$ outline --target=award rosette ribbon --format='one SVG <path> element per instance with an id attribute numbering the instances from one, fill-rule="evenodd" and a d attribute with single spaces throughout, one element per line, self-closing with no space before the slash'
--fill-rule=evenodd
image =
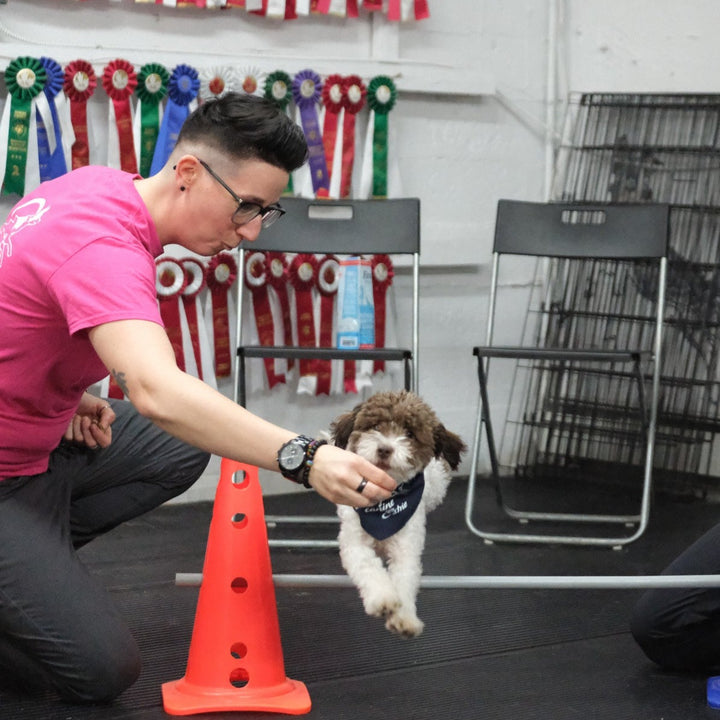
<path id="1" fill-rule="evenodd" d="M 200 102 L 221 97 L 229 92 L 238 91 L 240 87 L 240 82 L 237 74 L 233 67 L 214 67 L 201 69 L 199 72 L 199 80 L 200 82 L 199 93 Z"/>
<path id="2" fill-rule="evenodd" d="M 180 299 L 186 284 L 186 280 L 184 268 L 177 260 L 164 256 L 156 259 L 156 288 L 161 314 L 165 329 L 174 351 L 178 367 L 184 371 L 186 367 L 184 356 L 180 315 Z"/>
<path id="3" fill-rule="evenodd" d="M 292 97 L 292 93 L 291 89 L 292 81 L 291 77 L 283 71 L 278 70 L 271 73 L 266 77 L 264 85 L 264 97 L 276 103 L 282 109 L 287 112 L 288 106 Z M 283 194 L 290 195 L 294 195 L 292 174 L 290 174 L 287 187 Z"/>
<path id="4" fill-rule="evenodd" d="M 206 268 L 206 282 L 211 294 L 213 323 L 215 370 L 216 377 L 222 378 L 230 376 L 232 367 L 232 359 L 230 349 L 230 335 L 228 293 L 237 276 L 238 269 L 235 258 L 229 253 L 221 252 L 213 257 Z"/>
<path id="5" fill-rule="evenodd" d="M 302 127 L 307 141 L 309 153 L 309 164 L 313 190 L 317 197 L 328 197 L 329 185 L 328 172 L 323 144 L 318 121 L 317 106 L 321 98 L 322 86 L 320 76 L 312 70 L 307 69 L 295 74 L 292 85 L 292 95 L 300 114 Z"/>
<path id="6" fill-rule="evenodd" d="M 31 131 L 35 127 L 34 111 L 37 98 L 43 90 L 46 80 L 46 72 L 42 64 L 38 59 L 30 57 L 19 57 L 9 63 L 4 76 L 9 95 L 10 102 L 5 102 L 1 126 L 2 136 L 8 138 L 0 164 L 3 174 L 3 194 L 15 193 L 21 195 L 25 194 L 25 180 L 28 167 L 28 155 L 31 150 Z"/>
<path id="7" fill-rule="evenodd" d="M 377 76 L 370 81 L 367 91 L 367 102 L 371 112 L 371 116 L 369 124 L 369 132 L 372 131 L 372 198 L 387 198 L 388 154 L 388 115 L 396 103 L 397 91 L 393 80 L 386 76 Z"/>
<path id="8" fill-rule="evenodd" d="M 316 338 L 313 303 L 313 288 L 317 286 L 318 270 L 318 263 L 315 255 L 304 253 L 296 254 L 290 264 L 289 271 L 289 280 L 295 291 L 296 323 L 298 346 L 303 347 L 316 347 Z M 310 394 L 315 394 L 316 380 L 314 369 L 315 363 L 311 360 L 300 360 L 299 364 L 300 376 L 298 391 Z"/>
<path id="9" fill-rule="evenodd" d="M 182 291 L 181 298 L 187 324 L 190 342 L 197 370 L 197 376 L 203 380 L 204 374 L 203 352 L 202 354 L 200 323 L 197 305 L 199 295 L 206 285 L 205 272 L 205 267 L 201 261 L 191 257 L 178 260 L 184 270 L 186 283 Z"/>
<path id="10" fill-rule="evenodd" d="M 264 74 L 256 67 L 250 67 L 239 70 L 239 77 L 241 90 L 247 94 L 262 94 L 264 89 L 263 85 L 264 81 Z"/>
<path id="11" fill-rule="evenodd" d="M 133 65 L 124 59 L 116 59 L 108 64 L 104 69 L 102 80 L 102 84 L 111 101 L 109 107 L 109 130 L 108 165 L 112 167 L 118 166 L 122 170 L 133 173 L 137 173 L 137 163 L 132 130 L 132 114 L 131 97 L 137 85 L 137 77 Z"/>
<path id="12" fill-rule="evenodd" d="M 280 307 L 283 326 L 283 339 L 285 346 L 293 345 L 292 334 L 292 323 L 288 293 L 288 262 L 284 253 L 278 252 L 267 252 L 265 256 L 267 269 L 267 279 L 270 286 L 276 294 Z M 287 359 L 287 368 L 291 369 L 294 363 L 292 359 Z"/>
<path id="13" fill-rule="evenodd" d="M 136 92 L 139 102 L 138 112 L 135 116 L 140 118 L 140 125 L 137 133 L 138 143 L 140 151 L 139 172 L 142 177 L 149 177 L 154 152 L 158 137 L 162 111 L 160 103 L 168 92 L 169 73 L 165 67 L 157 63 L 149 63 L 143 65 L 138 75 L 138 82 Z"/>
<path id="14" fill-rule="evenodd" d="M 366 97 L 366 88 L 360 77 L 355 74 L 344 78 L 345 91 L 343 95 L 344 112 L 343 123 L 342 159 L 340 192 L 339 197 L 346 198 L 350 196 L 355 155 L 355 146 L 356 136 L 355 131 L 357 115 L 364 106 Z"/>
<path id="15" fill-rule="evenodd" d="M 325 255 L 318 261 L 318 278 L 317 285 L 320 295 L 320 314 L 319 347 L 333 347 L 333 325 L 335 302 L 339 284 L 339 259 L 332 255 Z M 328 360 L 321 360 L 316 363 L 317 377 L 316 395 L 331 394 L 332 362 Z"/>
<path id="16" fill-rule="evenodd" d="M 373 255 L 372 262 L 373 296 L 375 312 L 375 346 L 380 348 L 385 346 L 387 315 L 387 291 L 392 283 L 394 272 L 392 262 L 389 256 L 384 254 Z M 375 360 L 373 369 L 373 373 L 385 371 L 384 361 Z"/>
<path id="17" fill-rule="evenodd" d="M 169 79 L 168 86 L 168 99 L 160 129 L 151 166 L 151 175 L 155 174 L 163 167 L 174 147 L 180 130 L 189 113 L 189 105 L 197 96 L 200 84 L 197 70 L 187 65 L 178 65 L 174 69 Z"/>
<path id="18" fill-rule="evenodd" d="M 67 132 L 69 123 L 66 117 L 66 100 L 62 91 L 64 80 L 64 73 L 62 67 L 53 59 L 41 56 L 40 60 L 46 71 L 47 76 L 44 91 L 46 101 L 46 110 L 49 114 L 49 118 L 45 117 L 39 105 L 37 109 L 37 128 L 39 167 L 40 171 L 39 178 L 41 182 L 61 176 L 67 172 L 63 131 Z"/>
<path id="19" fill-rule="evenodd" d="M 71 152 L 71 161 L 72 169 L 88 165 L 90 161 L 89 156 L 89 140 L 87 114 L 87 102 L 94 92 L 97 85 L 97 79 L 92 65 L 84 60 L 78 59 L 68 64 L 65 69 L 64 84 L 64 91 L 69 100 L 70 106 L 70 115 L 75 137 Z"/>
<path id="20" fill-rule="evenodd" d="M 332 188 L 336 173 L 334 162 L 338 140 L 342 143 L 342 132 L 338 138 L 338 128 L 340 121 L 340 116 L 344 114 L 344 99 L 345 89 L 342 76 L 334 74 L 326 78 L 322 91 L 322 98 L 324 110 L 322 136 L 327 168 L 328 169 L 330 194 L 333 197 L 339 197 L 338 193 L 334 193 Z"/>
<path id="21" fill-rule="evenodd" d="M 251 252 L 246 259 L 244 277 L 246 287 L 251 291 L 253 308 L 260 345 L 271 346 L 275 344 L 275 334 L 274 321 L 269 298 L 267 277 L 268 273 L 265 252 Z M 268 384 L 271 389 L 285 380 L 275 372 L 274 358 L 265 358 L 264 362 Z"/>

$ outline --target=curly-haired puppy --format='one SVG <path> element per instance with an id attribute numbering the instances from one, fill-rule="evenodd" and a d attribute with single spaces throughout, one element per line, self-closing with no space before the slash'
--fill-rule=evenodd
<path id="1" fill-rule="evenodd" d="M 371 508 L 337 507 L 341 523 L 338 540 L 342 565 L 358 589 L 367 614 L 386 618 L 386 629 L 406 637 L 418 636 L 425 626 L 416 613 L 416 598 L 422 573 L 422 559 L 426 530 L 426 514 L 443 502 L 450 479 L 450 471 L 458 468 L 461 453 L 467 449 L 461 438 L 446 429 L 429 406 L 418 395 L 405 391 L 377 393 L 334 421 L 330 429 L 333 442 L 362 456 L 385 471 L 398 482 L 398 486 L 392 497 Z"/>

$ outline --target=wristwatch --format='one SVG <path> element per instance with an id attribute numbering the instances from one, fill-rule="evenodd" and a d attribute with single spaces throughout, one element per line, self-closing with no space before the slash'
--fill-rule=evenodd
<path id="1" fill-rule="evenodd" d="M 308 437 L 303 435 L 299 435 L 282 445 L 277 454 L 277 461 L 281 474 L 287 479 L 300 484 L 304 484 L 309 487 L 307 481 L 303 482 L 303 478 L 308 449 L 313 442 L 313 438 Z"/>

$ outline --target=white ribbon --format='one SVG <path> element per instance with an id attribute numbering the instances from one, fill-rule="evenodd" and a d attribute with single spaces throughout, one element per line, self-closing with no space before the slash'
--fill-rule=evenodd
<path id="1" fill-rule="evenodd" d="M 285 15 L 286 0 L 268 0 L 266 15 L 273 18 L 284 19 Z"/>
<path id="2" fill-rule="evenodd" d="M 328 11 L 328 14 L 343 17 L 347 16 L 346 15 L 347 4 L 346 0 L 331 0 Z"/>
<path id="3" fill-rule="evenodd" d="M 64 92 L 59 92 L 55 98 L 55 105 L 58 119 L 61 131 L 61 138 L 66 167 L 69 171 L 72 166 L 72 148 L 76 139 L 74 130 L 71 119 L 70 103 Z"/>
<path id="4" fill-rule="evenodd" d="M 310 9 L 310 0 L 296 0 L 296 11 L 297 15 L 309 15 Z"/>
<path id="5" fill-rule="evenodd" d="M 262 10 L 263 5 L 262 0 L 246 0 L 246 10 L 249 12 L 253 11 Z"/>
<path id="6" fill-rule="evenodd" d="M 29 133 L 29 137 L 26 161 L 26 167 L 24 191 L 27 193 L 37 188 L 40 184 L 40 178 L 39 157 L 37 139 L 37 123 L 35 109 L 35 101 L 37 98 L 32 101 L 32 109 L 30 114 Z"/>

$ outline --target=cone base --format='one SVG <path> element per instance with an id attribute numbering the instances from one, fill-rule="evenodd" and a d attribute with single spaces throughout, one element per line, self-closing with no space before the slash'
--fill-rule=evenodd
<path id="1" fill-rule="evenodd" d="M 271 687 L 257 688 L 246 687 L 234 689 L 198 687 L 182 679 L 162 684 L 163 703 L 165 712 L 171 715 L 188 715 L 220 711 L 244 711 L 275 712 L 296 715 L 308 713 L 311 708 L 310 696 L 304 683 L 286 677 L 285 682 Z"/>

